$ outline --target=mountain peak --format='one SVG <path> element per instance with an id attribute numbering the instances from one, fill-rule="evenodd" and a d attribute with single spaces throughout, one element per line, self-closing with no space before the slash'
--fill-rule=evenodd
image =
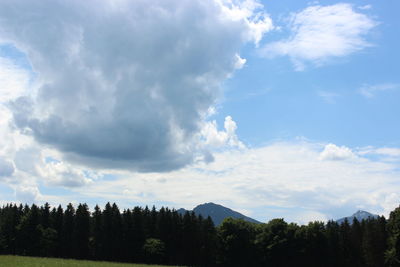
<path id="1" fill-rule="evenodd" d="M 352 215 L 372 215 L 372 214 L 366 211 L 360 210 L 357 211 L 357 212 Z"/>
<path id="2" fill-rule="evenodd" d="M 195 207 L 193 210 L 197 215 L 203 215 L 201 216 L 206 217 L 210 216 L 212 219 L 215 225 L 220 225 L 225 218 L 230 217 L 237 219 L 243 219 L 243 220 L 255 223 L 261 223 L 257 221 L 231 209 L 218 204 L 212 202 L 208 202 L 208 203 L 201 204 Z"/>
<path id="3" fill-rule="evenodd" d="M 237 219 L 242 219 L 249 222 L 256 223 L 261 223 L 256 220 L 246 216 L 238 212 L 231 209 L 218 204 L 211 202 L 207 202 L 209 203 L 204 203 L 197 206 L 193 209 L 193 211 L 196 215 L 200 215 L 206 219 L 209 215 L 210 216 L 216 226 L 220 225 L 225 218 L 230 217 Z M 183 209 L 179 209 L 178 212 L 182 214 L 186 212 L 188 210 Z"/>
<path id="4" fill-rule="evenodd" d="M 379 217 L 378 215 L 374 214 L 371 213 L 366 211 L 360 210 L 359 210 L 352 215 L 347 217 L 344 217 L 336 221 L 337 222 L 340 224 L 344 222 L 347 218 L 347 220 L 351 225 L 353 221 L 355 219 L 357 219 L 359 221 L 366 220 L 370 218 L 372 219 L 375 218 Z"/>

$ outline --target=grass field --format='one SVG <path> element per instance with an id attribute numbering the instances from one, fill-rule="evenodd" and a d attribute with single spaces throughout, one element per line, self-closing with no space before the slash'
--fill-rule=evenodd
<path id="1" fill-rule="evenodd" d="M 28 257 L 16 256 L 0 255 L 0 266 L 3 267 L 54 267 L 60 266 L 65 267 L 163 267 L 160 265 L 132 264 L 117 263 L 105 262 L 77 260 L 62 259 L 50 258 L 44 258 Z"/>

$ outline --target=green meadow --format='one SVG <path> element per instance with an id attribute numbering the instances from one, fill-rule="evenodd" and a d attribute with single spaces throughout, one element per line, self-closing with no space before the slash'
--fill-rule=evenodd
<path id="1" fill-rule="evenodd" d="M 18 256 L 0 255 L 0 266 L 3 267 L 54 267 L 60 266 L 65 267 L 164 267 L 160 265 L 132 264 L 123 263 L 101 262 L 97 261 L 77 260 L 68 259 L 48 258 L 28 257 Z"/>

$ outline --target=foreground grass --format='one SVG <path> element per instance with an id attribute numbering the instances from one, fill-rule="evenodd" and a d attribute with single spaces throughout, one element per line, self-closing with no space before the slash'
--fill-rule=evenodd
<path id="1" fill-rule="evenodd" d="M 0 266 L 3 267 L 56 267 L 60 266 L 65 267 L 164 267 L 160 265 L 132 264 L 117 263 L 105 262 L 92 261 L 80 260 L 62 259 L 54 258 L 46 258 L 28 257 L 18 256 L 0 255 Z"/>

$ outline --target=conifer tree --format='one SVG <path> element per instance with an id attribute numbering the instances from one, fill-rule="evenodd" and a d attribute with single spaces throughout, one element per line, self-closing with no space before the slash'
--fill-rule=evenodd
<path id="1" fill-rule="evenodd" d="M 53 209 L 50 215 L 52 228 L 56 231 L 57 235 L 56 240 L 55 250 L 55 254 L 54 256 L 58 257 L 62 257 L 63 253 L 63 248 L 62 244 L 63 240 L 63 227 L 64 211 L 61 205 L 60 205 L 56 208 L 58 209 Z"/>
<path id="2" fill-rule="evenodd" d="M 71 203 L 69 203 L 64 213 L 63 220 L 63 225 L 61 241 L 62 239 L 62 256 L 68 258 L 72 258 L 74 255 L 73 251 L 74 239 L 74 234 L 73 236 L 74 229 L 75 209 Z"/>
<path id="3" fill-rule="evenodd" d="M 340 251 L 339 246 L 340 246 L 339 225 L 337 222 L 333 221 L 328 221 L 325 228 L 325 233 L 327 241 L 327 246 L 328 260 L 329 258 L 327 265 L 332 267 L 336 266 L 340 266 L 339 263 Z"/>
<path id="4" fill-rule="evenodd" d="M 396 267 L 400 266 L 400 207 L 399 207 L 395 209 L 395 210 L 391 212 L 389 218 L 387 222 L 388 242 L 388 247 L 385 253 L 385 259 L 386 265 L 392 267 Z"/>
<path id="5" fill-rule="evenodd" d="M 342 223 L 341 223 L 339 231 L 340 235 L 339 243 L 340 253 L 339 262 L 339 266 L 347 267 L 348 266 L 353 266 L 351 261 L 352 255 L 351 246 L 352 248 L 351 241 L 351 227 L 347 219 L 344 219 L 346 220 Z"/>
<path id="6" fill-rule="evenodd" d="M 46 202 L 40 209 L 40 223 L 44 229 L 50 227 L 50 207 L 49 203 Z"/>
<path id="7" fill-rule="evenodd" d="M 89 245 L 90 223 L 90 215 L 87 204 L 79 204 L 76 211 L 74 225 L 73 236 L 74 246 L 73 244 L 74 253 L 74 257 L 80 259 L 85 259 L 89 257 Z"/>
<path id="8" fill-rule="evenodd" d="M 135 262 L 141 262 L 143 259 L 143 255 L 142 250 L 146 237 L 146 233 L 145 220 L 144 216 L 143 211 L 140 207 L 135 207 L 132 212 L 133 226 L 132 224 L 133 239 L 132 243 L 130 247 L 130 253 L 132 257 Z"/>
<path id="9" fill-rule="evenodd" d="M 364 221 L 364 229 L 362 243 L 363 259 L 365 263 L 365 266 L 372 267 L 384 267 L 384 253 L 386 249 L 386 238 L 384 221 L 380 218 L 375 219 L 369 219 Z"/>
<path id="10" fill-rule="evenodd" d="M 14 204 L 8 204 L 0 210 L 0 254 L 16 254 L 16 246 L 17 230 L 16 228 L 20 221 L 21 214 L 21 210 Z"/>
<path id="11" fill-rule="evenodd" d="M 121 242 L 122 256 L 123 261 L 132 261 L 133 259 L 131 251 L 132 246 L 134 241 L 133 222 L 133 218 L 132 213 L 130 209 L 128 209 L 123 211 L 122 216 L 122 238 Z"/>
<path id="12" fill-rule="evenodd" d="M 91 222 L 92 222 L 91 227 L 92 238 L 90 244 L 91 250 L 92 250 L 91 254 L 93 259 L 99 260 L 102 259 L 102 251 L 103 233 L 102 216 L 102 212 L 99 206 L 97 204 L 94 209 L 94 210 Z"/>
<path id="13" fill-rule="evenodd" d="M 362 242 L 363 232 L 362 225 L 355 217 L 351 225 L 351 235 L 350 239 L 351 245 L 351 261 L 353 266 L 365 266 L 365 263 L 363 262 L 362 251 Z"/>
<path id="14" fill-rule="evenodd" d="M 40 253 L 40 244 L 41 234 L 39 226 L 40 219 L 39 216 L 39 209 L 34 203 L 31 208 L 27 208 L 27 205 L 24 210 L 24 214 L 21 219 L 19 224 L 17 227 L 17 254 L 31 256 L 38 256 Z"/>
<path id="15" fill-rule="evenodd" d="M 214 266 L 216 261 L 216 248 L 217 250 L 216 241 L 217 241 L 216 230 L 213 222 L 210 216 L 208 216 L 204 221 L 203 219 L 201 226 L 200 246 L 199 253 L 200 257 L 200 262 L 199 262 L 201 266 Z"/>

